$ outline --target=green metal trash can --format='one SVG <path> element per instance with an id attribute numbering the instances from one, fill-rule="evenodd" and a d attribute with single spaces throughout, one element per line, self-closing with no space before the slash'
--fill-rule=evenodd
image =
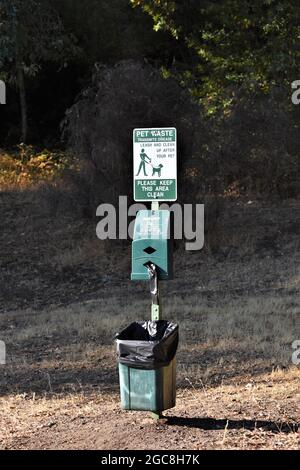
<path id="1" fill-rule="evenodd" d="M 120 386 L 121 404 L 122 408 L 128 410 L 140 410 L 158 412 L 174 407 L 176 402 L 176 352 L 178 344 L 178 325 L 164 320 L 156 321 L 134 322 L 128 327 L 116 336 Z"/>
<path id="2" fill-rule="evenodd" d="M 122 364 L 119 364 L 119 375 L 120 385 L 121 405 L 123 409 L 127 410 L 162 411 L 174 407 L 176 403 L 176 359 L 174 358 L 169 365 L 157 369 L 147 370 L 139 369 Z"/>

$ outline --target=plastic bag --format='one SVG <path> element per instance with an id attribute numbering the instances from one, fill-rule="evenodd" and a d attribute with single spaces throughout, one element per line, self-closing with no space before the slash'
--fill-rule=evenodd
<path id="1" fill-rule="evenodd" d="M 131 367 L 145 369 L 155 369 L 168 365 L 175 356 L 178 344 L 178 325 L 174 323 L 163 320 L 153 321 L 136 322 L 132 323 L 126 328 L 116 335 L 117 351 L 117 356 L 118 362 L 125 364 Z"/>

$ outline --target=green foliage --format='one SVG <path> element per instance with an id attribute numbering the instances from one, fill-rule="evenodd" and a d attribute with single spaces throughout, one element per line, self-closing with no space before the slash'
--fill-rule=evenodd
<path id="1" fill-rule="evenodd" d="M 189 87 L 195 95 L 205 103 L 210 111 L 214 111 L 215 105 L 221 103 L 226 108 L 230 103 L 236 86 L 242 86 L 250 92 L 261 90 L 267 93 L 272 85 L 281 84 L 289 84 L 297 74 L 300 55 L 299 45 L 300 35 L 300 5 L 298 0 L 225 0 L 221 2 L 210 0 L 190 0 L 186 1 L 176 0 L 130 0 L 134 7 L 140 7 L 152 17 L 155 31 L 165 30 L 178 40 L 183 40 L 192 53 L 190 60 L 186 61 L 184 73 L 180 69 L 180 76 L 182 83 Z"/>
<path id="2" fill-rule="evenodd" d="M 39 71 L 43 62 L 48 61 L 60 62 L 66 65 L 66 61 L 77 53 L 78 49 L 75 45 L 74 36 L 66 32 L 59 16 L 48 0 L 9 0 L 0 0 L 0 67 L 3 76 L 14 82 L 16 79 L 16 62 L 19 61 L 22 66 L 24 74 L 30 76 L 35 76 Z"/>
<path id="3" fill-rule="evenodd" d="M 56 145 L 60 124 L 66 109 L 72 143 L 86 159 L 78 178 L 82 201 L 89 194 L 87 204 L 91 209 L 91 202 L 114 197 L 121 192 L 130 194 L 131 156 L 131 129 L 136 126 L 178 124 L 181 138 L 180 165 L 181 189 L 192 197 L 209 192 L 230 195 L 251 191 L 273 191 L 292 196 L 299 193 L 299 106 L 292 106 L 290 83 L 299 77 L 300 4 L 297 0 L 112 0 L 0 0 L 0 77 L 8 83 L 9 103 L 0 110 L 6 114 L 0 129 L 0 140 L 14 144 L 19 137 L 17 125 L 21 108 L 21 142 L 28 140 L 42 146 Z M 35 169 L 43 167 L 46 175 L 52 160 L 51 156 L 31 155 L 27 146 L 20 166 L 30 161 Z M 122 123 L 122 131 L 117 135 L 113 130 Z"/>

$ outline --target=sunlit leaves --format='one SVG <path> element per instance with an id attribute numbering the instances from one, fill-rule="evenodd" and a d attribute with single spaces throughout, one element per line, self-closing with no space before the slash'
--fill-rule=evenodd
<path id="1" fill-rule="evenodd" d="M 206 103 L 221 102 L 226 107 L 230 101 L 231 88 L 234 84 L 243 86 L 251 92 L 258 90 L 268 92 L 271 84 L 288 85 L 298 71 L 297 64 L 300 60 L 299 38 L 300 34 L 300 3 L 295 0 L 280 1 L 276 0 L 226 0 L 219 2 L 208 0 L 197 1 L 193 0 L 185 1 L 131 0 L 132 4 L 141 8 L 153 17 L 154 28 L 169 31 L 174 37 L 185 41 L 186 46 L 195 53 L 190 61 L 185 62 L 186 69 L 193 71 L 193 80 L 189 76 L 185 86 L 192 87 L 194 96 Z M 180 71 L 181 79 L 183 83 L 186 75 Z"/>

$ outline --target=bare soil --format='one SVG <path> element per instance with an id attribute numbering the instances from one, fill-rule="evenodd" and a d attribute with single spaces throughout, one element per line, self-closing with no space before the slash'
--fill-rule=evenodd
<path id="1" fill-rule="evenodd" d="M 222 385 L 200 389 L 179 388 L 176 408 L 164 412 L 165 419 L 155 421 L 146 412 L 125 412 L 120 409 L 118 395 L 104 390 L 89 394 L 83 392 L 63 396 L 47 394 L 43 398 L 30 394 L 1 397 L 1 432 L 0 436 L 1 448 L 12 449 L 191 449 L 299 449 L 300 442 L 299 421 L 299 372 L 295 371 L 287 373 L 279 372 L 262 376 L 257 380 L 230 385 Z"/>

